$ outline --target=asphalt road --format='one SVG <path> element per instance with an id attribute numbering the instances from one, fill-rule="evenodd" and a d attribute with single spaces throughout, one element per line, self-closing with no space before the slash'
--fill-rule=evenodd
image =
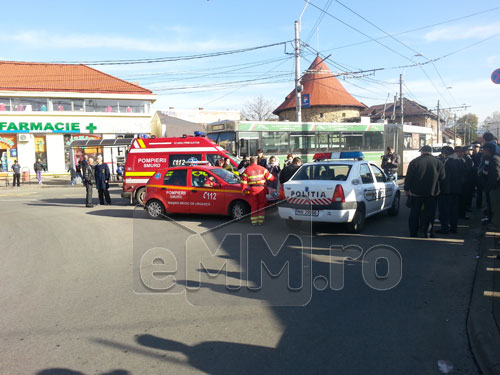
<path id="1" fill-rule="evenodd" d="M 224 217 L 177 216 L 162 220 L 149 220 L 142 209 L 128 206 L 113 189 L 113 205 L 85 208 L 83 187 L 53 188 L 26 187 L 19 189 L 0 189 L 0 210 L 2 221 L 0 228 L 0 374 L 397 374 L 439 374 L 449 370 L 454 374 L 478 374 L 466 334 L 466 322 L 477 252 L 478 223 L 462 223 L 459 234 L 440 239 L 416 239 L 407 237 L 407 210 L 403 206 L 399 217 L 380 215 L 369 219 L 362 235 L 345 235 L 339 225 L 305 225 L 291 232 L 272 210 L 266 226 L 253 228 L 247 223 L 227 223 Z M 272 277 L 262 270 L 261 263 L 276 275 Z M 288 260 L 288 272 L 278 273 Z"/>

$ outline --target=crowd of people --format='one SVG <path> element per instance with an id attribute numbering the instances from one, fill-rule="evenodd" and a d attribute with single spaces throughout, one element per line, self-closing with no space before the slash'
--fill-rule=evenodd
<path id="1" fill-rule="evenodd" d="M 493 223 L 497 228 L 500 224 L 500 146 L 491 132 L 483 133 L 483 144 L 475 143 L 465 147 L 443 146 L 439 157 L 432 156 L 432 147 L 424 146 L 420 149 L 421 155 L 410 162 L 406 175 L 404 186 L 405 193 L 408 198 L 407 204 L 410 208 L 409 225 L 410 236 L 417 237 L 420 229 L 425 237 L 430 238 L 437 234 L 444 235 L 451 233 L 457 233 L 459 219 L 468 220 L 467 213 L 474 209 L 483 209 L 482 223 L 486 224 Z M 439 230 L 434 230 L 434 225 L 438 221 L 440 225 Z"/>

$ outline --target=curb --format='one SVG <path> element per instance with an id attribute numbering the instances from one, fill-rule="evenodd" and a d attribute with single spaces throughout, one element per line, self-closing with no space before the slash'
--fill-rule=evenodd
<path id="1" fill-rule="evenodd" d="M 487 257 L 493 255 L 500 255 L 500 251 L 496 254 L 488 250 L 494 247 L 494 237 L 486 236 L 485 230 L 482 230 L 479 251 L 479 258 L 476 267 L 476 273 L 469 312 L 467 322 L 467 330 L 472 351 L 477 363 L 483 374 L 488 375 L 500 375 L 500 333 L 493 314 L 493 299 L 498 297 L 488 297 L 484 295 L 484 291 L 495 291 L 494 286 L 494 279 L 496 272 L 490 272 L 485 269 L 488 267 L 498 267 L 498 260 Z"/>

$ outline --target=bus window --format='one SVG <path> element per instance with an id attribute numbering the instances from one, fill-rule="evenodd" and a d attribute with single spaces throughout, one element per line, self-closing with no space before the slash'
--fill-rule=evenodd
<path id="1" fill-rule="evenodd" d="M 274 154 L 284 154 L 288 153 L 289 149 L 289 132 L 262 132 L 262 148 L 264 153 L 269 155 Z"/>
<path id="2" fill-rule="evenodd" d="M 240 156 L 246 155 L 251 156 L 257 154 L 258 145 L 259 141 L 259 132 L 238 132 L 239 142 L 239 152 Z"/>
<path id="3" fill-rule="evenodd" d="M 290 138 L 290 146 L 291 152 L 303 152 L 305 153 L 316 149 L 316 142 L 314 133 L 304 133 L 306 134 L 291 133 Z"/>
<path id="4" fill-rule="evenodd" d="M 363 133 L 343 133 L 342 136 L 342 149 L 347 150 L 362 150 L 363 144 Z"/>
<path id="5" fill-rule="evenodd" d="M 318 151 L 328 151 L 330 147 L 329 146 L 329 133 L 325 132 L 320 132 L 318 133 L 317 134 L 317 139 Z"/>
<path id="6" fill-rule="evenodd" d="M 340 133 L 330 133 L 329 138 L 329 148 L 331 151 L 340 150 L 341 148 L 341 140 Z"/>
<path id="7" fill-rule="evenodd" d="M 363 150 L 383 150 L 384 148 L 383 137 L 383 133 L 375 132 L 366 132 L 364 135 L 364 143 Z"/>
<path id="8" fill-rule="evenodd" d="M 217 144 L 223 148 L 229 153 L 232 154 L 236 154 L 236 133 L 234 132 L 224 132 L 222 133 L 218 133 L 217 136 L 218 134 Z"/>

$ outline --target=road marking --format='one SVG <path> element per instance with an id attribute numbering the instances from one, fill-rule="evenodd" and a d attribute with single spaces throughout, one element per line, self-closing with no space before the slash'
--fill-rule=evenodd
<path id="1" fill-rule="evenodd" d="M 463 244 L 465 240 L 459 239 L 437 238 L 421 238 L 415 237 L 393 236 L 376 235 L 360 234 L 337 233 L 333 234 L 327 233 L 317 233 L 316 236 L 351 236 L 379 238 L 401 239 L 404 240 L 418 240 L 440 242 L 446 242 L 459 244 Z"/>
<path id="2" fill-rule="evenodd" d="M 500 272 L 500 268 L 496 268 L 488 267 L 487 266 L 486 271 L 499 272 Z"/>
<path id="3" fill-rule="evenodd" d="M 18 199 L 0 199 L 1 202 L 11 202 L 28 201 L 38 201 L 38 199 L 30 198 L 22 198 Z"/>
<path id="4" fill-rule="evenodd" d="M 500 236 L 500 232 L 487 232 L 486 231 L 485 236 Z"/>
<path id="5" fill-rule="evenodd" d="M 500 297 L 500 292 L 492 291 L 484 291 L 483 294 L 484 296 L 489 297 Z"/>
<path id="6" fill-rule="evenodd" d="M 34 192 L 27 192 L 19 193 L 11 192 L 13 193 L 0 194 L 0 197 L 21 197 L 29 195 L 38 194 L 40 193 Z"/>
<path id="7" fill-rule="evenodd" d="M 490 255 L 492 256 L 487 256 L 487 258 L 494 259 L 498 258 L 497 257 L 497 255 Z"/>
<path id="8" fill-rule="evenodd" d="M 500 249 L 489 249 L 489 251 L 498 252 L 500 252 Z"/>

